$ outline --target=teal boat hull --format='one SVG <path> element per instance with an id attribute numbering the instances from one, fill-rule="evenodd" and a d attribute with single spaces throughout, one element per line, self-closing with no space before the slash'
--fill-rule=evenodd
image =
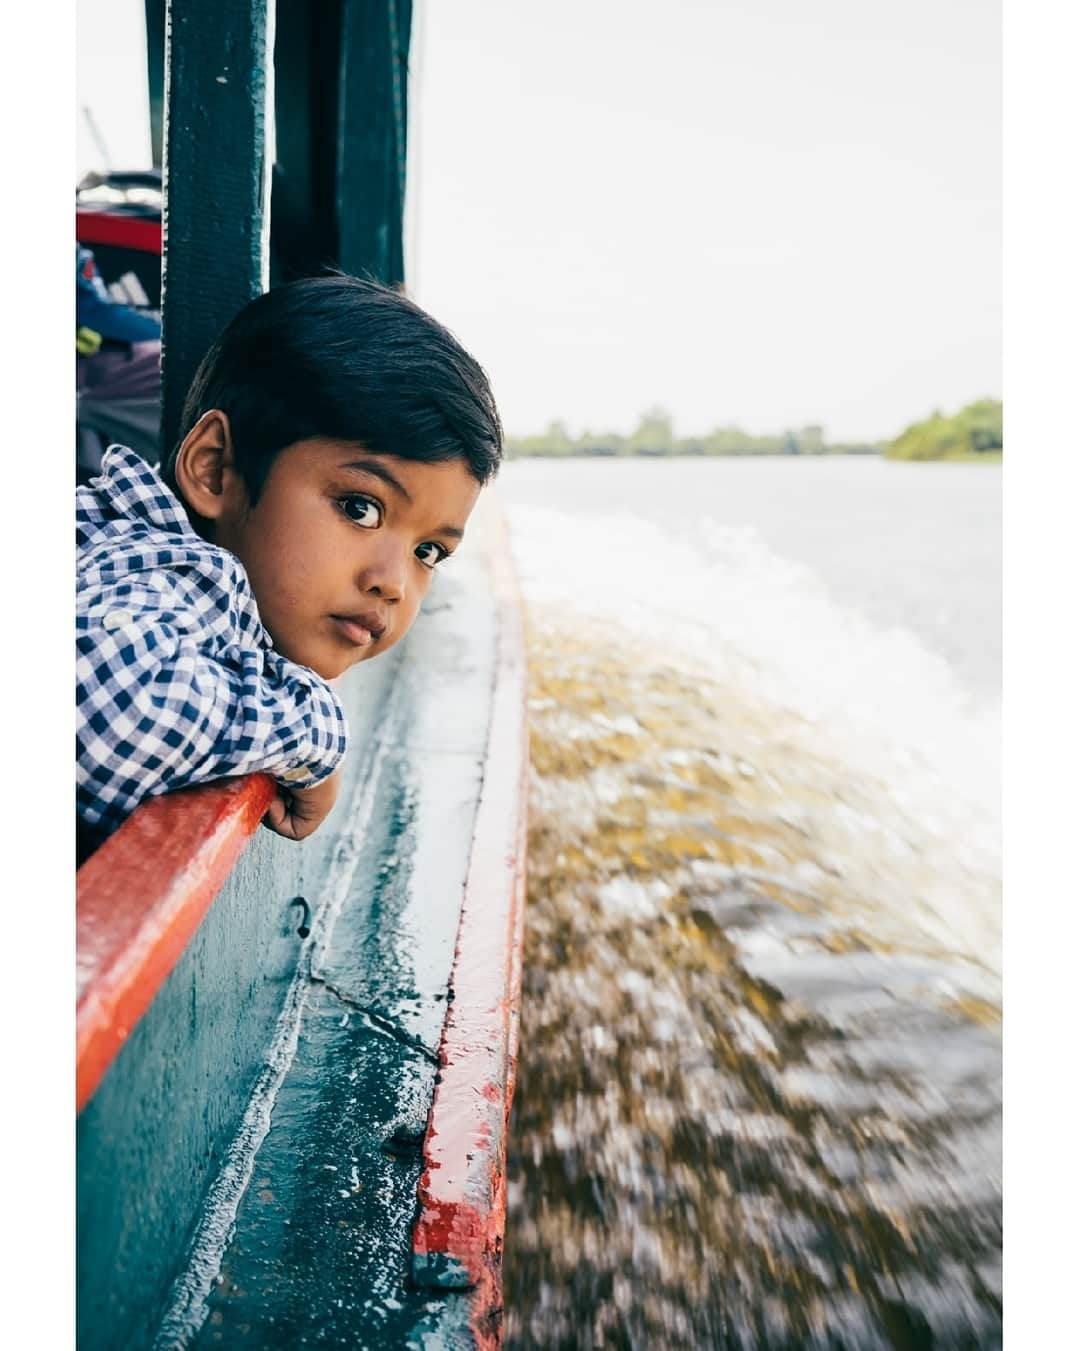
<path id="1" fill-rule="evenodd" d="M 524 750 L 523 677 L 516 603 L 496 597 L 499 524 L 489 509 L 475 552 L 441 577 L 413 631 L 395 652 L 346 678 L 341 689 L 354 734 L 339 805 L 320 833 L 298 846 L 258 829 L 180 957 L 78 1117 L 78 1345 L 86 1351 L 185 1346 L 484 1346 L 499 1338 L 502 1138 L 496 1138 L 484 1174 L 460 1179 L 489 1215 L 488 1256 L 455 1252 L 452 1223 L 445 1251 L 414 1250 L 436 1131 L 432 1102 L 458 1054 L 446 1039 L 452 998 L 493 1012 L 480 1041 L 496 1048 L 497 1111 L 471 1121 L 448 1101 L 446 1118 L 482 1142 L 506 1129 L 516 1049 L 517 967 L 503 955 L 476 975 L 462 974 L 463 905 L 482 858 L 492 854 L 504 870 L 486 879 L 476 905 L 487 906 L 510 954 L 519 953 Z M 477 840 L 485 786 L 501 782 L 515 785 L 482 810 L 504 823 L 498 840 Z M 502 731 L 492 724 L 501 698 L 513 715 Z M 477 1153 L 462 1136 L 463 1160 Z"/>

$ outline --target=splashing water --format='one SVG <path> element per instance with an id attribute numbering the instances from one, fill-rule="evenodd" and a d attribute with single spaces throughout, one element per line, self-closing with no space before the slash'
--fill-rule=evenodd
<path id="1" fill-rule="evenodd" d="M 901 631 L 884 632 L 836 605 L 809 572 L 770 553 L 753 533 L 702 520 L 678 536 L 634 515 L 578 517 L 515 505 L 510 528 L 528 607 L 532 752 L 530 863 L 520 1067 L 511 1133 L 505 1281 L 508 1347 L 986 1348 L 1000 1344 L 1000 893 L 996 706 L 977 705 L 956 683 L 947 665 Z"/>

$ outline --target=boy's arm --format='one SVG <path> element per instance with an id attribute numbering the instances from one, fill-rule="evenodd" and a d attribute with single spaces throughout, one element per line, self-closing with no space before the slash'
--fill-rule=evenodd
<path id="1" fill-rule="evenodd" d="M 330 687 L 313 673 L 269 651 L 229 647 L 219 654 L 204 652 L 195 638 L 159 609 L 128 604 L 96 619 L 79 616 L 77 643 L 78 717 L 77 799 L 80 817 L 88 824 L 107 831 L 114 829 L 143 798 L 188 785 L 261 770 L 270 773 L 282 786 L 282 796 L 267 815 L 270 827 L 298 839 L 311 832 L 328 811 L 336 794 L 336 781 L 328 783 L 344 754 L 348 740 L 344 714 Z"/>

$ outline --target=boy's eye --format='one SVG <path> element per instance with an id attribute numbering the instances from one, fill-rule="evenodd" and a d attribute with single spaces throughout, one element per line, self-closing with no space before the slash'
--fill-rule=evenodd
<path id="1" fill-rule="evenodd" d="M 340 505 L 343 512 L 353 522 L 366 528 L 373 528 L 381 524 L 382 514 L 380 506 L 374 499 L 361 495 L 350 495 L 341 499 Z"/>
<path id="2" fill-rule="evenodd" d="M 415 555 L 424 565 L 432 569 L 450 554 L 444 546 L 435 542 L 425 542 L 416 548 Z"/>

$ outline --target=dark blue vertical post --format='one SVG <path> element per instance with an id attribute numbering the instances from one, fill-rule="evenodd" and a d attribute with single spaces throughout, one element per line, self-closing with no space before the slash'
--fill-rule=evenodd
<path id="1" fill-rule="evenodd" d="M 322 0 L 314 5 L 305 0 L 276 0 L 274 67 L 275 115 L 275 160 L 272 196 L 271 247 L 271 285 L 299 276 L 315 275 L 338 260 L 336 197 L 338 97 L 341 29 L 341 0 Z"/>
<path id="2" fill-rule="evenodd" d="M 390 285 L 404 282 L 403 222 L 406 145 L 407 68 L 411 22 L 411 0 L 343 0 L 339 78 L 339 126 L 337 188 L 340 266 L 348 272 L 365 272 Z"/>
<path id="3" fill-rule="evenodd" d="M 162 452 L 167 458 L 177 437 L 184 395 L 200 359 L 227 320 L 268 285 L 269 179 L 268 137 L 273 129 L 271 108 L 273 0 L 168 0 L 166 27 L 163 316 L 163 399 Z"/>

